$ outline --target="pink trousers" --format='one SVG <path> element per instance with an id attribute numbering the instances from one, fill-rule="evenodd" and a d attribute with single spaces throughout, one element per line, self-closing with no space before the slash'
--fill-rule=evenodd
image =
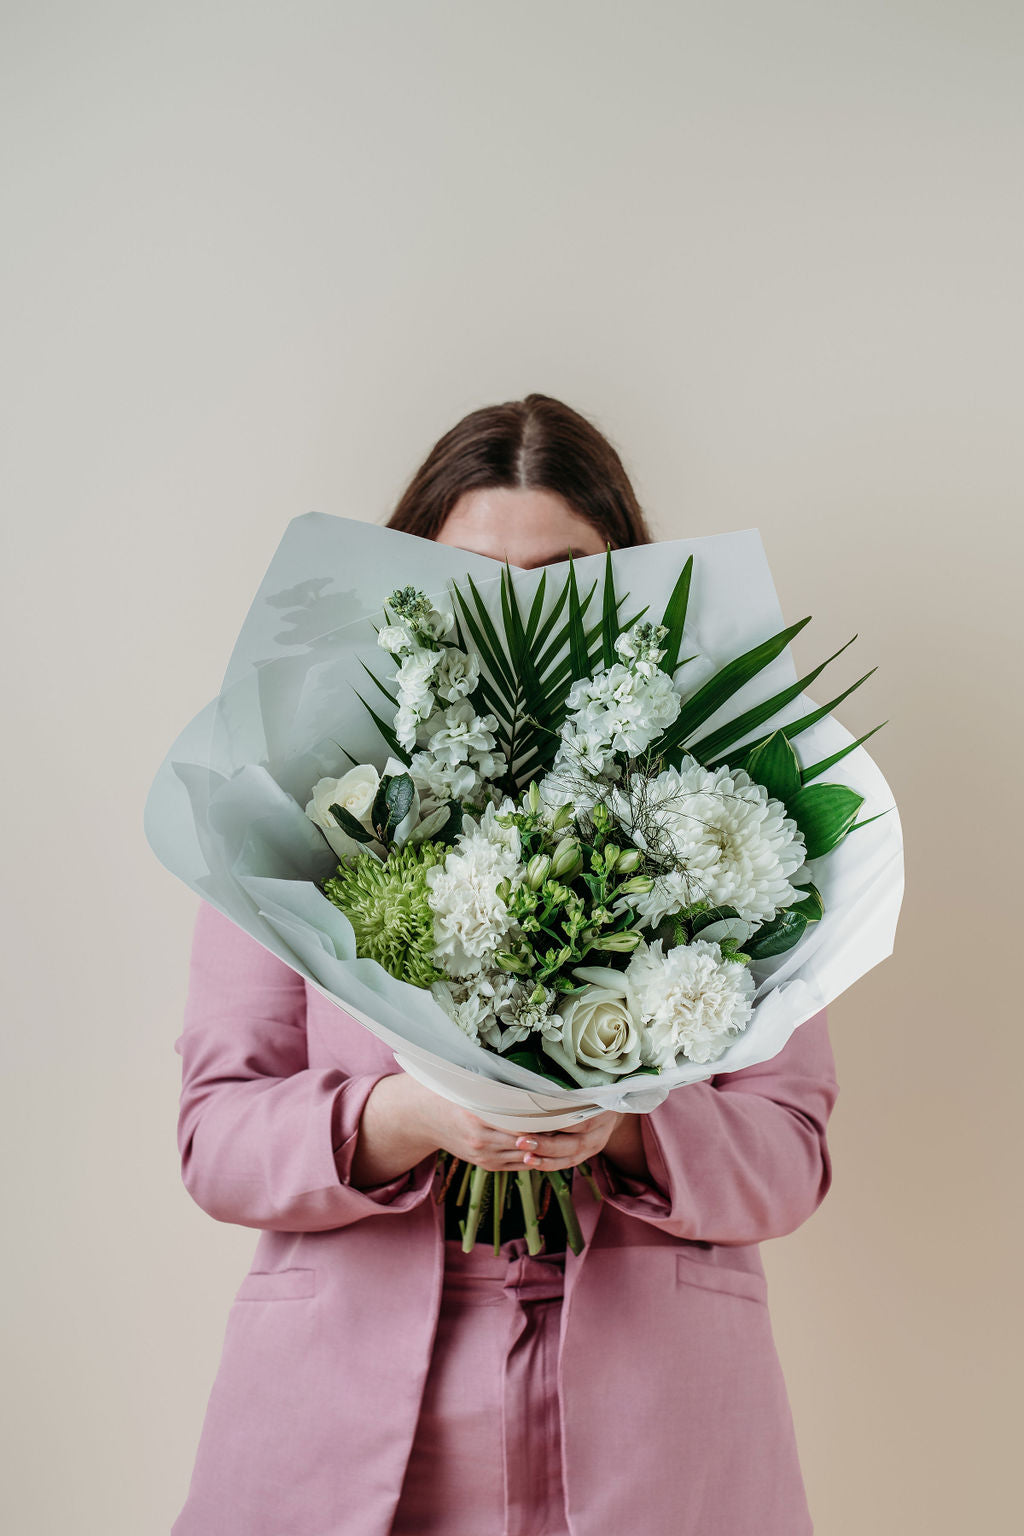
<path id="1" fill-rule="evenodd" d="M 565 1254 L 528 1256 L 524 1238 L 504 1243 L 499 1257 L 483 1243 L 466 1256 L 457 1240 L 445 1243 L 445 1277 L 438 1328 L 415 1437 L 391 1536 L 568 1536 L 564 1510 L 557 1383 L 558 1344 Z"/>

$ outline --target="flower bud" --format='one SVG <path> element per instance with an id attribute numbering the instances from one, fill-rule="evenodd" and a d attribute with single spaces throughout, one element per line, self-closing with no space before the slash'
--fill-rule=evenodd
<path id="1" fill-rule="evenodd" d="M 527 803 L 529 812 L 536 816 L 540 811 L 541 807 L 541 800 L 539 787 L 536 781 L 531 781 L 527 793 Z"/>
<path id="2" fill-rule="evenodd" d="M 641 855 L 638 850 L 631 848 L 622 851 L 617 861 L 617 869 L 620 874 L 630 874 L 637 869 L 641 861 Z"/>
<path id="3" fill-rule="evenodd" d="M 606 870 L 609 874 L 613 872 L 620 857 L 622 856 L 623 850 L 616 845 L 611 843 L 607 843 L 602 850 Z"/>
<path id="4" fill-rule="evenodd" d="M 574 812 L 572 803 L 568 802 L 558 809 L 551 822 L 552 830 L 556 831 L 560 831 L 572 820 Z"/>
<path id="5" fill-rule="evenodd" d="M 499 950 L 494 953 L 494 962 L 501 970 L 517 974 L 525 974 L 530 968 L 527 961 L 505 950 Z"/>
<path id="6" fill-rule="evenodd" d="M 555 848 L 551 863 L 551 874 L 559 878 L 572 878 L 582 866 L 582 854 L 579 842 L 574 836 L 569 835 L 562 838 Z"/>
<path id="7" fill-rule="evenodd" d="M 546 854 L 537 854 L 532 857 L 527 865 L 525 875 L 525 882 L 532 890 L 537 891 L 543 884 L 552 868 L 552 859 Z"/>
<path id="8" fill-rule="evenodd" d="M 615 895 L 623 895 L 644 894 L 652 890 L 654 883 L 651 877 L 637 875 L 627 880 L 617 888 Z"/>
<path id="9" fill-rule="evenodd" d="M 506 879 L 499 881 L 495 889 L 496 894 L 504 903 L 508 904 L 512 894 L 511 883 Z"/>
<path id="10" fill-rule="evenodd" d="M 635 949 L 640 942 L 641 936 L 639 932 L 635 930 L 626 931 L 609 934 L 596 938 L 591 946 L 595 949 L 619 953 L 627 953 Z"/>

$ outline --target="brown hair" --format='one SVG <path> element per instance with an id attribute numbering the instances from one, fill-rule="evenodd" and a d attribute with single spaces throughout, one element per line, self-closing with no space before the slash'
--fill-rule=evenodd
<path id="1" fill-rule="evenodd" d="M 462 493 L 479 488 L 513 488 L 551 491 L 561 496 L 572 510 L 598 530 L 615 549 L 652 542 L 643 514 L 617 451 L 592 423 L 558 399 L 532 392 L 523 399 L 478 409 L 464 417 L 438 440 L 406 489 L 386 525 L 428 539 L 435 537 Z"/>

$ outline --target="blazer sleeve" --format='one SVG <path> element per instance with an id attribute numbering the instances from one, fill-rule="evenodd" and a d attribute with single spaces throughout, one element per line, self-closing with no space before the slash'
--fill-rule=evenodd
<path id="1" fill-rule="evenodd" d="M 781 1052 L 767 1062 L 675 1089 L 652 1113 L 641 1116 L 641 1135 L 650 1177 L 642 1182 L 622 1174 L 608 1158 L 601 1160 L 607 1182 L 606 1197 L 612 1205 L 676 1237 L 719 1244 L 748 1244 L 788 1234 L 802 1224 L 822 1202 L 832 1182 L 832 1169 L 825 1129 L 839 1092 L 825 1009 L 798 1027 Z"/>
<path id="2" fill-rule="evenodd" d="M 311 1068 L 308 1063 L 305 983 L 300 976 L 204 900 L 195 923 L 183 1033 L 174 1044 L 182 1059 L 182 1084 L 177 1132 L 183 1183 L 198 1205 L 217 1220 L 254 1228 L 289 1231 L 315 1231 L 340 1228 L 366 1217 L 402 1213 L 427 1198 L 433 1178 L 433 1156 L 392 1182 L 366 1189 L 353 1187 L 350 1177 L 363 1106 L 382 1073 L 348 1075 L 340 1068 Z"/>

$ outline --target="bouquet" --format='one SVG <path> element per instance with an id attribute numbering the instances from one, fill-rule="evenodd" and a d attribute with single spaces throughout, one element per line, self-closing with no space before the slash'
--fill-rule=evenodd
<path id="1" fill-rule="evenodd" d="M 207 872 L 190 882 L 393 1046 L 402 1067 L 495 1124 L 518 1130 L 571 1123 L 604 1107 L 649 1111 L 674 1087 L 771 1057 L 797 1026 L 890 950 L 903 882 L 898 816 L 866 751 L 831 719 L 831 709 L 865 678 L 822 707 L 802 696 L 828 661 L 800 680 L 771 674 L 806 621 L 759 635 L 735 654 L 712 656 L 699 642 L 716 628 L 693 611 L 714 600 L 724 543 L 745 542 L 740 568 L 756 564 L 750 535 L 614 552 L 536 574 L 396 533 L 346 523 L 361 607 L 372 590 L 362 571 L 388 569 L 398 578 L 357 617 L 303 638 L 301 654 L 239 662 L 199 729 L 210 734 L 199 764 L 172 752 L 168 767 L 188 792 L 191 827 Z M 582 1243 L 565 1174 L 463 1169 L 458 1194 L 467 1251 L 489 1205 L 496 1248 L 508 1199 L 519 1195 L 530 1252 L 541 1248 L 537 1205 L 547 1181 L 576 1252 Z M 301 633 L 328 598 L 324 578 L 258 597 L 248 630 L 269 606 L 288 607 Z M 737 608 L 767 608 L 763 578 L 733 589 L 718 629 L 730 632 Z M 165 770 L 147 810 L 151 841 L 167 863 Z M 450 578 L 443 593 L 424 581 L 425 552 Z M 390 558 L 364 562 L 357 550 L 384 537 Z"/>

